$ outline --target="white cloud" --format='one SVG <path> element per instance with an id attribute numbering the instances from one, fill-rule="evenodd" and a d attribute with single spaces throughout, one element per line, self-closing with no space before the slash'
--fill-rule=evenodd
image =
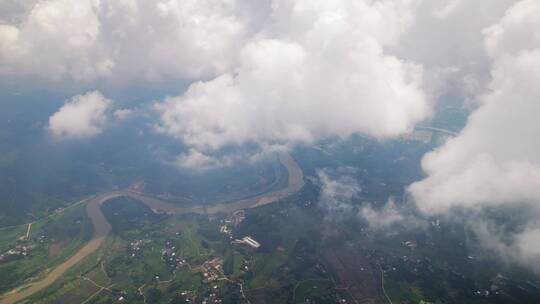
<path id="1" fill-rule="evenodd" d="M 132 117 L 137 114 L 136 111 L 137 110 L 129 109 L 118 109 L 113 112 L 114 117 L 118 120 L 121 121 L 122 121 Z"/>
<path id="2" fill-rule="evenodd" d="M 73 97 L 67 102 L 55 113 L 49 119 L 49 124 L 48 128 L 52 136 L 57 140 L 66 139 L 76 139 L 94 136 L 102 132 L 103 127 L 106 121 L 106 111 L 112 102 L 97 91 L 93 91 L 82 95 L 78 95 Z"/>
<path id="3" fill-rule="evenodd" d="M 537 245 L 540 244 L 540 227 L 536 226 L 527 229 L 516 236 L 516 244 L 511 248 L 515 248 L 518 250 L 513 254 L 516 254 L 518 259 L 523 261 L 525 265 L 532 265 L 533 269 L 540 273 L 540 255 L 540 247 Z"/>
<path id="4" fill-rule="evenodd" d="M 133 0 L 106 1 L 92 0 L 4 0 L 0 5 L 0 76 L 38 76 L 45 79 L 89 81 L 103 79 L 119 82 L 146 80 L 208 79 L 226 72 L 234 72 L 238 64 L 238 55 L 247 42 L 255 40 L 255 36 L 275 38 L 296 42 L 300 39 L 304 47 L 320 44 L 335 43 L 333 37 L 341 31 L 354 30 L 353 40 L 362 35 L 371 37 L 384 47 L 392 50 L 386 53 L 426 65 L 427 80 L 445 78 L 425 86 L 428 91 L 438 91 L 449 76 L 439 75 L 438 70 L 447 71 L 447 67 L 457 67 L 462 72 L 453 74 L 452 81 L 467 77 L 482 78 L 485 59 L 480 43 L 480 29 L 494 22 L 514 0 L 421 0 L 299 1 L 262 0 L 255 3 L 235 0 L 163 0 L 155 1 Z"/>
<path id="5" fill-rule="evenodd" d="M 354 216 L 353 212 L 353 200 L 358 199 L 359 196 L 362 190 L 356 179 L 352 175 L 356 169 L 348 167 L 340 167 L 336 169 L 330 169 L 326 168 L 317 170 L 317 176 L 314 182 L 320 186 L 320 192 L 318 200 L 318 204 L 321 209 L 325 211 L 325 221 L 333 221 L 340 220 L 345 217 Z"/>
<path id="6" fill-rule="evenodd" d="M 540 2 L 532 0 L 524 0 L 512 6 L 498 23 L 484 30 L 485 47 L 492 64 L 492 80 L 486 93 L 479 97 L 481 107 L 472 114 L 465 128 L 458 136 L 424 157 L 422 165 L 427 175 L 425 179 L 411 185 L 409 191 L 415 199 L 420 209 L 428 213 L 441 213 L 457 207 L 481 209 L 487 206 L 511 206 L 524 204 L 537 207 L 540 202 L 540 142 L 536 139 L 540 138 L 540 44 Z M 533 232 L 540 228 L 533 220 L 529 232 L 520 232 L 515 235 L 517 250 L 522 258 L 532 258 L 538 255 L 538 250 L 524 245 L 525 241 L 534 236 Z M 539 208 L 532 208 L 537 211 L 536 218 L 540 220 Z"/>
<path id="7" fill-rule="evenodd" d="M 517 0 L 477 0 L 473 1 L 461 0 L 423 0 L 415 7 L 413 21 L 406 34 L 401 36 L 400 42 L 390 51 L 400 56 L 423 64 L 425 77 L 424 86 L 426 93 L 434 98 L 447 94 L 455 95 L 460 94 L 470 98 L 482 90 L 489 81 L 489 70 L 490 64 L 483 45 L 482 29 L 498 21 L 504 13 Z M 472 80 L 475 86 L 470 86 Z"/>
<path id="8" fill-rule="evenodd" d="M 273 11 L 265 27 L 241 49 L 238 68 L 208 81 L 195 83 L 181 96 L 167 98 L 158 108 L 161 113 L 160 129 L 201 150 L 218 149 L 228 144 L 290 142 L 308 142 L 321 137 L 338 136 L 345 137 L 358 132 L 382 138 L 404 133 L 429 114 L 429 106 L 422 89 L 422 66 L 385 54 L 385 47 L 395 44 L 411 20 L 413 1 L 311 1 L 298 0 L 273 3 Z"/>
<path id="9" fill-rule="evenodd" d="M 443 19 L 447 18 L 450 15 L 455 12 L 458 7 L 463 1 L 461 0 L 450 0 L 450 1 L 442 6 L 438 8 L 437 8 L 433 11 L 433 15 L 438 18 Z"/>
<path id="10" fill-rule="evenodd" d="M 399 208 L 395 203 L 393 199 L 389 199 L 384 205 L 380 206 L 367 202 L 361 202 L 360 197 L 362 189 L 358 181 L 355 176 L 357 169 L 352 167 L 339 167 L 335 169 L 326 168 L 316 170 L 317 178 L 313 181 L 320 186 L 320 192 L 318 202 L 319 207 L 325 212 L 324 217 L 325 221 L 340 221 L 346 218 L 352 218 L 359 217 L 366 221 L 370 229 L 385 233 L 395 233 L 395 228 L 416 228 L 421 227 L 424 223 L 410 212 L 404 212 L 406 208 Z"/>
<path id="11" fill-rule="evenodd" d="M 13 23 L 20 21 L 25 13 L 27 11 L 39 0 L 4 0 L 0 2 L 0 24 Z"/>
<path id="12" fill-rule="evenodd" d="M 235 1 L 209 0 L 161 1 L 128 0 L 116 1 L 82 0 L 42 0 L 33 5 L 20 21 L 2 25 L 0 29 L 0 73 L 7 75 L 36 75 L 44 79 L 72 79 L 85 81 L 103 78 L 119 81 L 134 79 L 148 79 L 152 80 L 207 77 L 226 70 L 235 62 L 236 54 L 244 37 L 255 25 L 248 19 L 257 15 L 245 12 L 251 9 L 250 4 L 242 4 Z"/>
<path id="13" fill-rule="evenodd" d="M 514 232 L 504 231 L 503 227 L 491 220 L 487 220 L 482 218 L 474 217 L 467 225 L 474 231 L 478 244 L 503 258 L 520 262 L 532 270 L 540 273 L 540 249 L 538 246 L 540 239 L 540 227 L 539 223 L 530 223 L 518 231 Z"/>
<path id="14" fill-rule="evenodd" d="M 226 167 L 230 165 L 235 161 L 240 160 L 235 157 L 229 156 L 215 157 L 211 155 L 207 155 L 198 151 L 194 149 L 190 149 L 187 153 L 180 154 L 176 160 L 176 165 L 182 168 L 192 169 L 192 170 L 200 172 L 204 172 L 208 170 L 217 168 Z"/>
<path id="15" fill-rule="evenodd" d="M 11 14 L 0 28 L 0 75 L 8 78 L 37 76 L 43 79 L 121 82 L 132 83 L 139 80 L 204 80 L 191 86 L 187 93 L 169 98 L 159 107 L 162 112 L 160 128 L 204 153 L 231 143 L 239 144 L 247 142 L 270 143 L 309 142 L 318 138 L 362 133 L 381 138 L 403 134 L 429 115 L 431 99 L 456 79 L 466 92 L 482 89 L 486 76 L 481 73 L 485 56 L 480 46 L 480 29 L 499 17 L 512 0 L 447 1 L 439 0 L 344 0 L 332 1 L 310 0 L 245 2 L 233 0 L 144 1 L 140 0 L 102 1 L 28 0 L 26 5 L 9 4 Z"/>
<path id="16" fill-rule="evenodd" d="M 16 75 L 20 73 L 38 74 L 44 77 L 58 78 L 66 74 L 78 79 L 82 79 L 107 74 L 114 64 L 107 55 L 95 47 L 100 33 L 100 23 L 95 11 L 98 1 L 80 1 L 56 0 L 37 2 L 28 13 L 27 17 L 18 25 L 5 25 L 0 28 L 0 58 L 1 72 Z"/>
<path id="17" fill-rule="evenodd" d="M 397 208 L 393 200 L 389 200 L 382 208 L 378 209 L 374 209 L 372 205 L 368 204 L 364 206 L 360 209 L 360 216 L 367 221 L 370 228 L 375 229 L 384 229 L 396 224 L 404 221 L 405 219 L 401 212 Z"/>

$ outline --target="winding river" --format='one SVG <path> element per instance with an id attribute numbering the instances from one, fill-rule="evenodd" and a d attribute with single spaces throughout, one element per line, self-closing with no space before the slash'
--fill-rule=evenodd
<path id="1" fill-rule="evenodd" d="M 304 185 L 303 175 L 302 171 L 294 159 L 287 153 L 279 153 L 279 160 L 286 168 L 288 172 L 288 182 L 285 188 L 263 194 L 250 198 L 240 200 L 233 202 L 214 205 L 206 207 L 200 206 L 189 208 L 183 208 L 167 202 L 151 197 L 145 195 L 139 192 L 127 190 L 113 191 L 98 195 L 89 201 L 86 206 L 86 212 L 92 222 L 94 229 L 94 234 L 91 240 L 66 261 L 49 271 L 43 278 L 33 282 L 25 284 L 10 291 L 4 294 L 0 299 L 0 304 L 11 304 L 20 301 L 49 286 L 65 273 L 70 268 L 98 249 L 111 231 L 111 225 L 106 219 L 101 210 L 102 204 L 113 198 L 125 196 L 133 198 L 142 202 L 154 210 L 160 212 L 165 212 L 169 214 L 179 214 L 196 213 L 203 214 L 226 213 L 231 213 L 237 210 L 253 208 L 276 202 L 299 191 Z"/>

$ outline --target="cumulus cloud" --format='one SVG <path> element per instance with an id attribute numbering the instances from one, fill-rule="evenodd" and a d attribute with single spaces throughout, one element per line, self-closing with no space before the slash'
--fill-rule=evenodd
<path id="1" fill-rule="evenodd" d="M 424 0 L 419 2 L 414 11 L 414 19 L 406 34 L 401 36 L 400 41 L 392 51 L 400 56 L 423 64 L 425 77 L 424 86 L 426 93 L 434 98 L 447 94 L 464 96 L 474 101 L 474 95 L 479 93 L 489 81 L 489 72 L 490 64 L 483 45 L 482 30 L 498 21 L 516 0 L 477 0 L 473 1 L 461 0 Z"/>
<path id="2" fill-rule="evenodd" d="M 25 12 L 29 10 L 38 0 L 4 0 L 0 2 L 0 24 L 13 23 L 20 21 Z"/>
<path id="3" fill-rule="evenodd" d="M 487 92 L 478 98 L 482 104 L 471 116 L 466 126 L 459 135 L 424 157 L 421 165 L 427 174 L 425 179 L 411 185 L 409 190 L 421 210 L 427 213 L 435 214 L 462 207 L 477 209 L 488 207 L 513 206 L 517 208 L 522 205 L 537 206 L 540 201 L 540 144 L 537 140 L 540 136 L 540 86 L 540 18 L 540 2 L 532 0 L 526 0 L 513 5 L 499 22 L 483 30 L 485 38 L 485 48 L 492 65 L 491 75 L 492 79 Z M 538 250 L 524 245 L 528 241 L 536 239 L 540 214 L 537 207 L 531 212 L 536 212 L 536 220 L 530 220 L 528 230 L 513 233 L 513 245 L 523 259 L 538 257 Z"/>
<path id="4" fill-rule="evenodd" d="M 191 149 L 186 153 L 181 154 L 176 158 L 175 164 L 182 168 L 191 169 L 200 172 L 204 172 L 208 170 L 217 168 L 226 167 L 239 160 L 239 158 L 234 156 L 229 155 L 217 157 L 210 155 L 205 154 L 195 149 Z"/>
<path id="5" fill-rule="evenodd" d="M 362 133 L 381 138 L 398 135 L 408 131 L 418 122 L 429 115 L 429 106 L 422 89 L 422 66 L 387 54 L 385 48 L 396 43 L 412 20 L 413 1 L 363 1 L 353 0 L 329 1 L 297 0 L 291 1 L 275 2 L 268 23 L 241 49 L 238 67 L 211 80 L 195 83 L 181 96 L 168 98 L 157 107 L 161 114 L 160 130 L 176 137 L 199 150 L 216 150 L 228 144 L 258 143 L 309 142 L 319 138 L 337 136 L 346 137 L 354 133 Z"/>
<path id="6" fill-rule="evenodd" d="M 339 167 L 335 169 L 327 168 L 316 170 L 317 175 L 314 181 L 320 188 L 320 192 L 318 200 L 318 205 L 324 212 L 324 219 L 328 222 L 334 222 L 352 218 L 361 219 L 365 221 L 371 230 L 386 233 L 394 233 L 396 227 L 409 229 L 422 227 L 423 223 L 422 220 L 416 216 L 410 206 L 404 206 L 398 207 L 392 198 L 385 203 L 379 204 L 361 201 L 362 188 L 355 176 L 357 169 L 352 167 Z"/>
<path id="7" fill-rule="evenodd" d="M 358 197 L 361 192 L 361 188 L 357 181 L 351 174 L 354 170 L 353 168 L 345 167 L 341 167 L 334 170 L 330 169 L 321 169 L 317 170 L 317 179 L 315 182 L 319 184 L 321 191 L 319 197 L 319 205 L 326 213 L 326 218 L 331 220 L 345 216 L 350 216 L 353 209 L 353 200 L 358 198 Z"/>
<path id="8" fill-rule="evenodd" d="M 360 216 L 367 221 L 370 228 L 376 230 L 380 229 L 384 229 L 394 225 L 398 223 L 402 223 L 405 219 L 405 218 L 401 212 L 396 206 L 393 200 L 389 200 L 383 207 L 379 209 L 375 209 L 371 204 L 367 204 L 360 209 Z"/>
<path id="9" fill-rule="evenodd" d="M 137 110 L 124 108 L 125 109 L 118 109 L 113 112 L 114 117 L 118 120 L 121 121 L 128 119 L 136 115 L 136 111 Z"/>
<path id="10" fill-rule="evenodd" d="M 106 98 L 99 91 L 93 91 L 82 95 L 78 95 L 73 97 L 68 101 L 55 113 L 49 119 L 49 123 L 48 128 L 52 136 L 57 140 L 68 139 L 77 139 L 94 136 L 102 132 L 106 119 L 106 110 L 111 106 L 112 101 Z"/>
<path id="11" fill-rule="evenodd" d="M 288 151 L 290 147 L 278 145 L 262 145 L 264 146 L 252 147 L 236 147 L 232 149 L 216 151 L 210 153 L 202 152 L 194 148 L 191 148 L 177 156 L 172 164 L 184 169 L 189 169 L 195 172 L 204 173 L 210 170 L 223 168 L 241 164 L 252 164 L 267 159 L 271 155 Z"/>
<path id="12" fill-rule="evenodd" d="M 37 76 L 45 79 L 89 81 L 102 80 L 126 82 L 137 80 L 204 80 L 193 84 L 183 95 L 168 98 L 157 107 L 161 111 L 160 130 L 178 138 L 205 154 L 228 144 L 310 142 L 319 138 L 361 133 L 381 138 L 402 134 L 412 129 L 415 124 L 429 116 L 431 99 L 453 80 L 457 79 L 463 90 L 476 92 L 483 87 L 485 75 L 478 73 L 487 61 L 480 43 L 480 29 L 498 18 L 513 0 L 446 1 L 440 0 L 390 0 L 288 1 L 266 0 L 251 4 L 245 1 L 227 0 L 150 1 L 138 0 L 107 1 L 27 0 L 24 5 L 9 0 L 0 27 L 0 76 L 13 77 Z"/>
<path id="13" fill-rule="evenodd" d="M 531 227 L 520 233 L 516 237 L 516 242 L 515 246 L 510 247 L 513 249 L 517 248 L 517 252 L 514 252 L 518 259 L 524 262 L 525 265 L 532 265 L 536 272 L 540 272 L 540 253 L 540 247 L 537 245 L 540 244 L 540 229 L 539 225 L 534 226 L 536 227 Z"/>
<path id="14" fill-rule="evenodd" d="M 427 82 L 423 89 L 431 93 L 443 90 L 457 90 L 456 85 L 468 90 L 471 80 L 480 88 L 485 81 L 486 57 L 481 45 L 480 29 L 496 21 L 514 0 L 480 0 L 474 1 L 454 0 L 344 1 L 327 2 L 321 1 L 289 1 L 265 0 L 254 3 L 234 0 L 163 0 L 155 1 L 133 0 L 111 1 L 85 0 L 76 1 L 62 0 L 3 0 L 0 6 L 0 74 L 8 77 L 37 75 L 43 79 L 90 81 L 100 79 L 128 82 L 133 80 L 208 79 L 226 72 L 235 72 L 238 66 L 238 56 L 245 45 L 257 37 L 271 37 L 293 42 L 305 36 L 303 48 L 318 43 L 324 44 L 335 43 L 331 36 L 350 27 L 375 39 L 384 49 L 384 54 L 423 64 Z"/>
<path id="15" fill-rule="evenodd" d="M 257 27 L 249 19 L 258 17 L 253 6 L 233 1 L 212 0 L 160 1 L 129 0 L 117 1 L 82 0 L 78 1 L 62 0 L 45 0 L 35 3 L 21 19 L 0 26 L 0 73 L 7 75 L 35 75 L 47 79 L 71 79 L 87 81 L 104 78 L 124 81 L 135 78 L 155 80 L 184 78 L 188 79 L 211 76 L 227 69 L 235 62 L 236 51 L 247 33 Z"/>
<path id="16" fill-rule="evenodd" d="M 100 22 L 94 11 L 98 1 L 75 1 L 58 0 L 37 2 L 32 8 L 25 19 L 19 24 L 9 24 L 0 26 L 0 54 L 1 72 L 13 75 L 20 73 L 36 73 L 46 77 L 58 78 L 63 75 L 68 74 L 76 78 L 84 78 L 107 74 L 113 65 L 111 59 L 95 47 L 100 31 Z"/>
<path id="17" fill-rule="evenodd" d="M 531 223 L 527 223 L 515 231 L 508 231 L 501 224 L 479 215 L 472 218 L 467 225 L 475 234 L 475 242 L 484 248 L 489 250 L 508 260 L 512 260 L 520 262 L 525 265 L 530 269 L 540 273 L 540 251 L 538 246 L 540 239 L 540 227 L 538 222 L 533 220 Z"/>

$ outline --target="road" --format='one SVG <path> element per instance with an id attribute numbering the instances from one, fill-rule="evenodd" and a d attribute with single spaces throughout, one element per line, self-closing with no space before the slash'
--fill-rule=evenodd
<path id="1" fill-rule="evenodd" d="M 390 304 L 394 304 L 393 303 L 390 298 L 386 292 L 386 290 L 384 284 L 384 272 L 380 264 L 378 263 L 376 264 L 378 265 L 381 275 L 381 287 L 384 295 L 387 300 Z"/>
<path id="2" fill-rule="evenodd" d="M 111 231 L 111 225 L 106 219 L 101 210 L 102 204 L 113 198 L 125 196 L 133 198 L 142 202 L 155 211 L 164 212 L 171 214 L 177 214 L 198 213 L 203 214 L 222 213 L 231 213 L 237 210 L 257 207 L 278 201 L 299 191 L 304 186 L 303 174 L 301 169 L 293 158 L 287 153 L 279 153 L 279 161 L 285 166 L 288 172 L 288 183 L 285 188 L 274 191 L 251 198 L 241 200 L 226 204 L 222 204 L 206 207 L 201 206 L 189 208 L 183 208 L 167 202 L 151 197 L 145 195 L 139 192 L 125 190 L 113 191 L 99 195 L 89 200 L 86 206 L 86 213 L 91 220 L 94 228 L 94 234 L 92 239 L 83 247 L 67 260 L 46 273 L 45 277 L 34 282 L 28 283 L 14 289 L 2 295 L 0 299 L 0 304 L 11 304 L 20 301 L 49 286 L 65 273 L 67 270 L 98 249 Z"/>

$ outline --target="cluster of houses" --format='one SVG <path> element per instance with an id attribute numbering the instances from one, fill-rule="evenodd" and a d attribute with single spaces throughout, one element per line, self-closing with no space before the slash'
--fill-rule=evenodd
<path id="1" fill-rule="evenodd" d="M 238 226 L 246 217 L 245 210 L 236 210 L 228 219 L 222 220 L 219 229 L 221 233 L 228 235 L 231 240 L 233 237 L 233 228 Z M 231 244 L 241 244 L 246 245 L 253 249 L 257 249 L 261 246 L 260 243 L 255 240 L 250 236 L 246 236 L 241 239 L 232 240 Z"/>
<path id="2" fill-rule="evenodd" d="M 1 254 L 0 255 L 0 262 L 6 262 L 20 258 L 22 258 L 28 256 L 30 250 L 34 248 L 36 246 L 34 245 L 26 245 L 18 244 L 13 248 Z"/>
<path id="3" fill-rule="evenodd" d="M 203 271 L 203 282 L 206 283 L 218 280 L 223 274 L 223 261 L 220 257 L 215 257 L 203 263 L 202 267 Z"/>
<path id="4" fill-rule="evenodd" d="M 208 296 L 203 299 L 201 303 L 204 304 L 218 304 L 222 303 L 222 299 L 219 296 L 218 291 L 218 287 L 216 284 L 212 289 Z"/>
<path id="5" fill-rule="evenodd" d="M 30 240 L 25 236 L 21 236 L 14 247 L 0 254 L 0 263 L 14 260 L 26 257 L 29 255 L 31 250 L 37 247 L 34 241 Z M 46 240 L 46 235 L 42 235 L 37 238 L 38 243 L 43 244 Z"/>
<path id="6" fill-rule="evenodd" d="M 246 217 L 245 212 L 244 210 L 237 210 L 230 217 L 226 219 L 221 221 L 220 230 L 220 232 L 227 235 L 231 238 L 232 238 L 232 230 L 233 228 L 238 226 Z"/>
<path id="7" fill-rule="evenodd" d="M 163 250 L 162 248 L 162 256 L 167 265 L 171 271 L 175 271 L 178 270 L 187 265 L 187 263 L 186 259 L 182 256 L 177 254 L 175 245 L 171 241 L 167 241 Z"/>
<path id="8" fill-rule="evenodd" d="M 130 242 L 129 252 L 129 256 L 132 258 L 134 258 L 141 255 L 141 250 L 144 246 L 146 244 L 152 241 L 148 240 L 144 240 L 140 239 L 138 240 L 137 240 Z"/>

